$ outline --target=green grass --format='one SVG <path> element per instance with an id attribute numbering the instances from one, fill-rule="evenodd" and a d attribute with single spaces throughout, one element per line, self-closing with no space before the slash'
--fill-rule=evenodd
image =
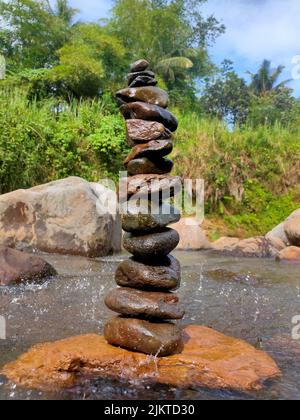
<path id="1" fill-rule="evenodd" d="M 222 235 L 222 224 L 226 233 L 239 234 L 246 236 L 265 233 L 288 216 L 299 204 L 300 154 L 300 129 L 285 129 L 280 126 L 236 129 L 231 133 L 225 125 L 215 120 L 203 119 L 192 113 L 179 114 L 178 110 L 174 110 L 180 121 L 179 129 L 175 137 L 175 148 L 173 154 L 175 164 L 174 173 L 191 179 L 204 178 L 206 186 L 206 212 L 211 224 L 218 223 Z M 60 112 L 55 112 L 58 104 L 53 100 L 46 100 L 42 102 L 29 102 L 23 94 L 17 91 L 0 90 L 0 194 L 20 188 L 25 188 L 73 175 L 93 181 L 108 177 L 118 180 L 118 171 L 122 169 L 122 161 L 128 151 L 125 141 L 125 129 L 123 120 L 118 110 L 109 97 L 105 97 L 101 100 L 74 102 L 70 105 L 61 104 Z"/>
<path id="2" fill-rule="evenodd" d="M 190 178 L 204 178 L 206 186 L 206 213 L 211 216 L 222 216 L 226 224 L 234 231 L 243 230 L 245 236 L 265 233 L 289 215 L 294 209 L 299 207 L 300 151 L 300 129 L 291 129 L 283 128 L 278 125 L 273 127 L 262 126 L 255 129 L 251 127 L 238 128 L 231 132 L 223 123 L 215 120 L 201 119 L 197 115 L 190 113 L 183 115 L 177 112 L 180 121 L 180 125 L 176 138 L 176 145 L 174 154 L 175 164 L 175 173 Z"/>

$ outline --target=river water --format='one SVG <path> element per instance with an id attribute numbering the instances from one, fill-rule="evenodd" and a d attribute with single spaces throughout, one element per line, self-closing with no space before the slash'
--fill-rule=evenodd
<path id="1" fill-rule="evenodd" d="M 209 326 L 225 334 L 241 338 L 271 354 L 283 372 L 282 378 L 268 383 L 262 391 L 246 394 L 231 392 L 210 391 L 205 389 L 183 390 L 174 389 L 163 386 L 146 386 L 136 383 L 121 383 L 88 377 L 75 388 L 55 393 L 40 392 L 21 388 L 6 381 L 4 377 L 0 377 L 0 400 L 29 399 L 124 399 L 128 400 L 143 399 L 171 400 L 176 399 L 300 399 L 300 342 L 292 338 L 292 319 L 300 313 L 300 265 L 281 265 L 272 260 L 238 259 L 197 252 L 178 252 L 174 254 L 181 262 L 183 275 L 182 285 L 179 293 L 182 302 L 187 309 L 187 314 L 183 323 Z M 76 257 L 55 256 L 43 255 L 57 269 L 59 276 L 41 285 L 28 285 L 10 288 L 0 288 L 0 315 L 5 317 L 7 325 L 7 340 L 0 340 L 0 369 L 6 363 L 15 359 L 33 345 L 42 342 L 53 341 L 81 334 L 92 333 L 102 334 L 104 323 L 112 314 L 103 303 L 104 296 L 114 286 L 114 273 L 119 262 L 126 257 L 125 255 L 93 260 Z"/>

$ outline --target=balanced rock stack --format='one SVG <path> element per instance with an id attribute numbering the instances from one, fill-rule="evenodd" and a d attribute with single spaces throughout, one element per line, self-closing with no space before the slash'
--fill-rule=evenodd
<path id="1" fill-rule="evenodd" d="M 127 142 L 133 149 L 124 162 L 129 176 L 126 180 L 125 188 L 120 190 L 119 194 L 122 205 L 122 227 L 126 233 L 124 237 L 124 248 L 134 256 L 121 263 L 116 272 L 116 282 L 119 287 L 108 294 L 105 301 L 107 307 L 120 314 L 105 325 L 105 337 L 109 344 L 152 355 L 166 356 L 180 352 L 183 347 L 181 328 L 170 321 L 183 319 L 184 313 L 177 296 L 172 292 L 180 287 L 181 271 L 179 262 L 169 254 L 177 247 L 180 238 L 177 232 L 167 226 L 180 220 L 180 213 L 175 207 L 162 201 L 167 197 L 171 197 L 181 190 L 182 182 L 181 177 L 173 177 L 169 175 L 174 163 L 165 157 L 173 150 L 172 133 L 179 127 L 176 118 L 166 110 L 168 103 L 168 96 L 166 92 L 156 87 L 155 74 L 148 70 L 149 64 L 146 60 L 140 60 L 133 64 L 128 79 L 129 87 L 118 92 L 117 96 L 127 127 Z"/>

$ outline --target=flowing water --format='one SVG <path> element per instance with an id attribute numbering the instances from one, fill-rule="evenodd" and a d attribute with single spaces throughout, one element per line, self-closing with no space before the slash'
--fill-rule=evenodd
<path id="1" fill-rule="evenodd" d="M 282 265 L 271 260 L 239 259 L 195 252 L 188 253 L 178 252 L 174 255 L 181 260 L 183 276 L 182 286 L 179 292 L 182 302 L 187 309 L 187 314 L 183 324 L 207 325 L 226 334 L 241 338 L 270 353 L 277 362 L 283 373 L 283 377 L 268 384 L 262 391 L 248 394 L 241 394 L 234 392 L 209 391 L 204 389 L 181 390 L 160 386 L 147 386 L 140 383 L 121 383 L 94 378 L 86 378 L 75 388 L 55 393 L 39 392 L 22 388 L 10 383 L 0 376 L 0 400 L 12 399 L 151 399 L 164 400 L 183 399 L 300 399 L 300 341 L 292 340 L 293 318 L 300 314 L 300 266 Z M 5 317 L 7 324 L 7 340 L 0 340 L 0 369 L 6 363 L 15 359 L 35 343 L 57 340 L 85 333 L 102 333 L 105 320 L 112 315 L 102 302 L 109 289 L 114 288 L 114 273 L 118 264 L 125 256 L 93 260 L 83 258 L 45 255 L 46 259 L 57 269 L 59 276 L 43 284 L 0 289 L 0 315 Z"/>

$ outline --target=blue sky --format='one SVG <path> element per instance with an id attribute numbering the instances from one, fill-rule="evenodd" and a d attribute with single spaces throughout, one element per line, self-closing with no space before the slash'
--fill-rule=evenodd
<path id="1" fill-rule="evenodd" d="M 234 62 L 236 70 L 244 77 L 247 70 L 255 71 L 264 58 L 270 59 L 274 65 L 284 64 L 286 68 L 284 78 L 291 79 L 294 66 L 292 62 L 293 57 L 300 56 L 300 0 L 209 0 L 203 8 L 205 15 L 213 14 L 226 25 L 227 31 L 210 50 L 211 56 L 216 63 L 221 63 L 224 58 L 229 58 Z M 86 21 L 90 21 L 109 16 L 109 11 L 112 4 L 111 0 L 70 0 L 73 6 L 81 10 L 80 19 Z M 300 97 L 300 78 L 289 85 L 295 89 L 296 95 Z"/>

